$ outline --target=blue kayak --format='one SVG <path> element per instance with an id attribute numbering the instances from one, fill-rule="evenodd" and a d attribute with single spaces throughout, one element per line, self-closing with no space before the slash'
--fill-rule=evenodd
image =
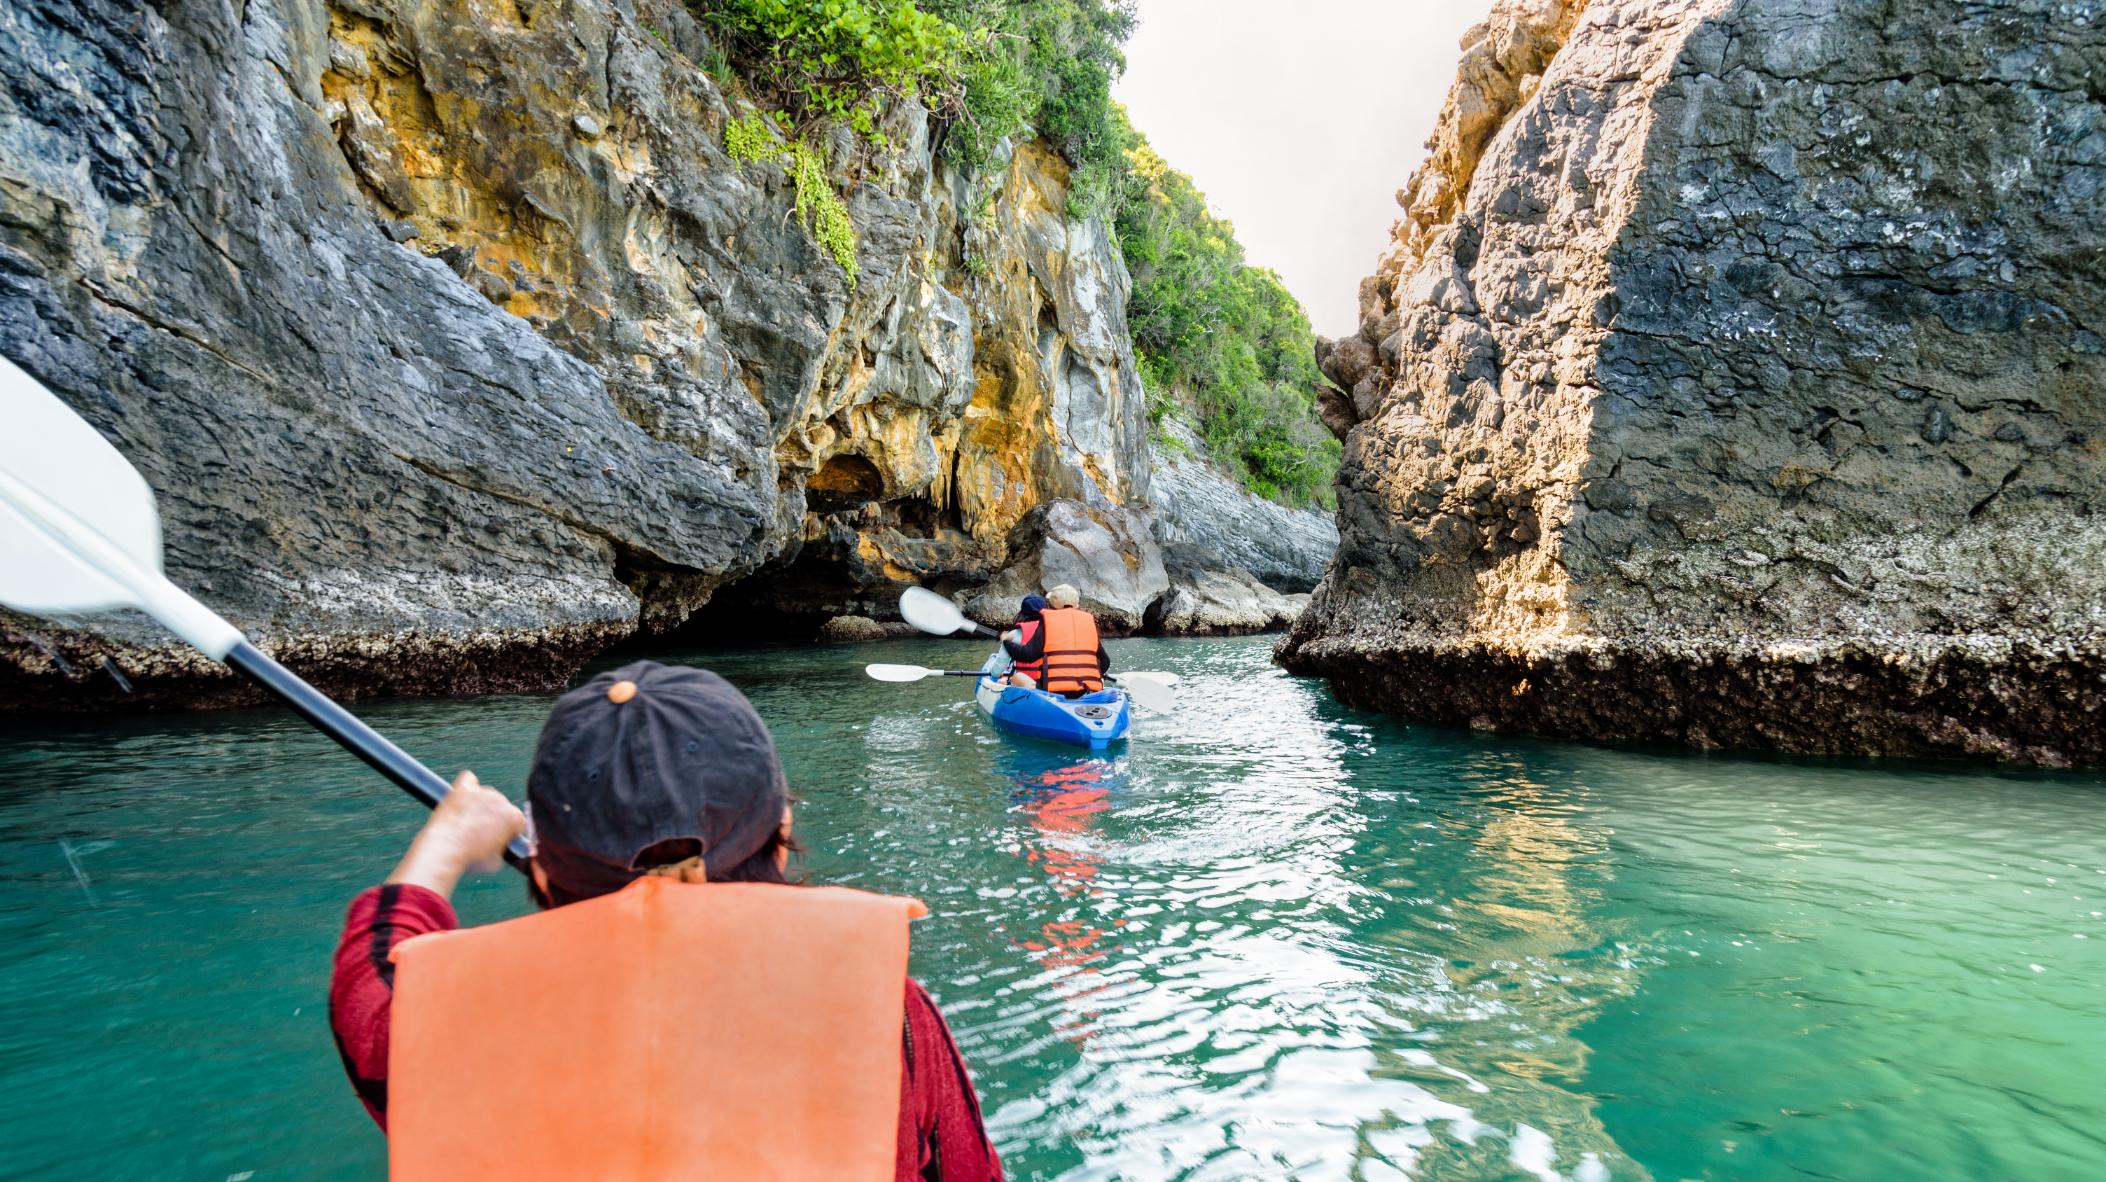
<path id="1" fill-rule="evenodd" d="M 1038 690 L 1005 684 L 1010 661 L 999 650 L 982 666 L 982 676 L 976 683 L 976 700 L 999 729 L 1022 736 L 1064 742 L 1092 749 L 1100 749 L 1127 738 L 1131 717 L 1128 698 L 1121 690 L 1107 689 L 1072 699 Z"/>

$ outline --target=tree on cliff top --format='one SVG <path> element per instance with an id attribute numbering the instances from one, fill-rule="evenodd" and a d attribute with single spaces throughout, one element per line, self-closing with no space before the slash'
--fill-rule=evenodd
<path id="1" fill-rule="evenodd" d="M 1304 311 L 1272 270 L 1248 265 L 1231 223 L 1214 215 L 1189 177 L 1169 167 L 1140 134 L 1129 129 L 1128 175 L 1131 192 L 1117 212 L 1116 230 L 1134 282 L 1128 306 L 1130 331 L 1150 393 L 1151 418 L 1180 415 L 1192 420 L 1212 458 L 1238 472 L 1250 490 L 1291 505 L 1330 504 L 1342 446 L 1317 420 L 1313 393 L 1322 379 L 1314 359 L 1314 335 Z"/>
<path id="2" fill-rule="evenodd" d="M 1128 141 L 1109 94 L 1112 82 L 1125 66 L 1120 46 L 1134 24 L 1130 0 L 881 0 L 691 0 L 690 7 L 719 40 L 736 71 L 765 102 L 789 113 L 798 126 L 825 121 L 846 123 L 869 141 L 883 143 L 877 119 L 888 102 L 919 101 L 931 111 L 947 157 L 969 171 L 984 166 L 1001 140 L 1034 133 L 1059 150 L 1071 165 L 1070 208 L 1079 217 L 1104 211 L 1115 195 Z"/>

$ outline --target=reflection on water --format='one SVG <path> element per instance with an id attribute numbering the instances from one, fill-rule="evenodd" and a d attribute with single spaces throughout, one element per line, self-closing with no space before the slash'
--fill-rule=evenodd
<path id="1" fill-rule="evenodd" d="M 1015 798 L 1030 827 L 1018 837 L 1024 858 L 1044 872 L 1071 912 L 1042 924 L 1037 936 L 1015 941 L 1032 954 L 1069 1012 L 1056 1029 L 1080 1050 L 1088 1042 L 1099 1012 L 1088 1000 L 1111 986 L 1096 966 L 1111 951 L 1106 932 L 1090 915 L 1106 898 L 1093 882 L 1101 856 L 1091 849 L 1093 817 L 1107 809 L 1116 771 L 1108 760 L 1092 759 L 1043 771 L 1025 771 L 1018 777 Z M 1124 917 L 1108 920 L 1112 929 L 1125 926 Z"/>
<path id="2" fill-rule="evenodd" d="M 915 927 L 914 969 L 941 1001 L 968 1056 L 1014 1178 L 1662 1179 L 2106 1176 L 2106 1091 L 2095 1083 L 2106 1045 L 2106 857 L 2098 777 L 2005 774 L 1972 768 L 1772 761 L 1555 745 L 1425 730 L 1339 709 L 1321 689 L 1273 670 L 1260 640 L 1119 643 L 1121 662 L 1182 673 L 1183 711 L 1137 719 L 1132 742 L 1110 759 L 994 735 L 955 681 L 880 686 L 856 675 L 866 660 L 957 665 L 969 656 L 937 641 L 699 654 L 753 697 L 784 753 L 815 878 L 923 897 L 933 914 Z M 384 1149 L 343 1086 L 322 1014 L 329 948 L 346 898 L 389 866 L 419 818 L 396 794 L 294 722 L 260 712 L 0 732 L 0 1177 L 381 1177 Z M 412 751 L 518 790 L 546 697 L 374 706 L 373 720 Z M 471 922 L 519 912 L 516 882 L 474 883 L 460 901 Z"/>

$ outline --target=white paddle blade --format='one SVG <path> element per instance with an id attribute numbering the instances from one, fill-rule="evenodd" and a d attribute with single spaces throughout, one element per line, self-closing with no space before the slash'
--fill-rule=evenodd
<path id="1" fill-rule="evenodd" d="M 938 672 L 921 666 L 890 664 L 866 664 L 865 671 L 868 676 L 878 681 L 903 683 L 917 681 Z"/>
<path id="2" fill-rule="evenodd" d="M 161 571 L 161 535 L 152 491 L 122 455 L 66 404 L 6 358 L 0 357 L 0 478 L 0 604 L 34 615 L 71 614 L 139 605 L 136 590 L 121 583 L 66 542 L 67 525 L 86 526 L 141 571 L 157 574 Z"/>
<path id="3" fill-rule="evenodd" d="M 239 631 L 167 580 L 162 573 L 160 528 L 150 488 L 116 449 L 54 395 L 5 358 L 0 360 L 0 514 L 0 604 L 34 615 L 68 615 L 124 607 L 141 609 L 214 660 L 222 660 L 243 638 Z"/>
<path id="4" fill-rule="evenodd" d="M 1172 713 L 1178 708 L 1176 694 L 1170 687 L 1145 675 L 1133 674 L 1115 675 L 1115 683 L 1136 704 L 1157 713 Z"/>
<path id="5" fill-rule="evenodd" d="M 1123 677 L 1148 679 L 1165 686 L 1175 686 L 1181 683 L 1181 676 L 1173 672 L 1161 671 L 1134 671 L 1119 675 Z"/>
<path id="6" fill-rule="evenodd" d="M 904 619 L 918 630 L 937 635 L 950 635 L 970 625 L 956 605 L 946 598 L 925 588 L 913 587 L 904 592 L 900 601 L 900 610 Z"/>

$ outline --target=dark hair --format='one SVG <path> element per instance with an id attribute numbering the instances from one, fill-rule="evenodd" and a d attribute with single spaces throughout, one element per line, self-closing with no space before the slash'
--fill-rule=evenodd
<path id="1" fill-rule="evenodd" d="M 1028 622 L 1042 619 L 1042 613 L 1047 606 L 1045 600 L 1040 595 L 1032 594 L 1023 599 L 1013 622 L 1019 625 Z"/>

